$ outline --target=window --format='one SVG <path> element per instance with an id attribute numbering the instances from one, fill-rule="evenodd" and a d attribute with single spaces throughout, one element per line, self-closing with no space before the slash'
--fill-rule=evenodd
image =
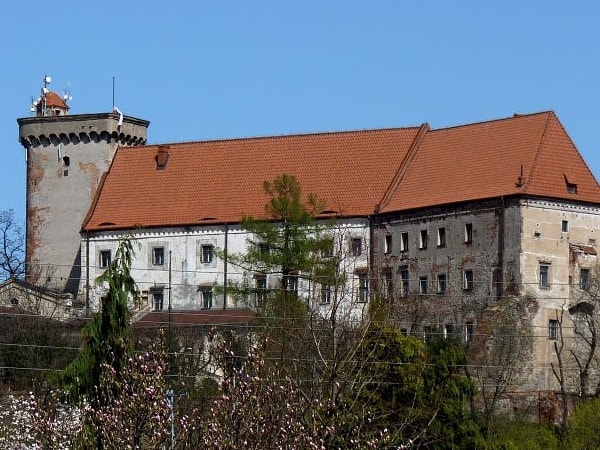
<path id="1" fill-rule="evenodd" d="M 333 257 L 334 253 L 334 244 L 333 239 L 329 238 L 324 238 L 321 242 L 320 254 L 322 258 L 329 258 Z"/>
<path id="2" fill-rule="evenodd" d="M 444 226 L 437 229 L 437 246 L 440 247 L 445 247 L 446 243 L 446 235 Z"/>
<path id="3" fill-rule="evenodd" d="M 448 336 L 452 336 L 454 332 L 454 328 L 453 324 L 445 324 L 443 330 L 443 334 L 444 338 L 448 338 Z"/>
<path id="4" fill-rule="evenodd" d="M 322 304 L 329 304 L 331 301 L 331 285 L 327 285 L 323 284 L 325 285 L 321 285 L 320 300 Z"/>
<path id="5" fill-rule="evenodd" d="M 368 301 L 369 289 L 369 281 L 367 273 L 359 273 L 358 276 L 358 281 L 359 285 L 358 290 L 358 301 L 363 303 Z"/>
<path id="6" fill-rule="evenodd" d="M 419 249 L 425 249 L 427 248 L 428 238 L 427 230 L 420 230 L 419 243 Z"/>
<path id="7" fill-rule="evenodd" d="M 570 181 L 565 180 L 568 193 L 573 194 L 577 194 L 578 190 L 577 188 L 577 184 L 569 182 Z"/>
<path id="8" fill-rule="evenodd" d="M 159 311 L 163 310 L 163 306 L 164 298 L 163 290 L 157 290 L 152 293 L 153 297 L 154 311 Z"/>
<path id="9" fill-rule="evenodd" d="M 547 264 L 543 264 L 543 263 L 539 265 L 539 287 L 542 288 L 548 288 L 550 287 L 549 282 L 549 270 L 550 266 Z"/>
<path id="10" fill-rule="evenodd" d="M 362 254 L 362 239 L 360 238 L 352 238 L 350 243 L 351 247 L 351 252 L 352 256 L 358 256 Z"/>
<path id="11" fill-rule="evenodd" d="M 401 234 L 401 239 L 400 246 L 401 246 L 400 250 L 403 252 L 405 252 L 409 250 L 409 236 L 408 232 L 404 232 L 402 233 Z"/>
<path id="12" fill-rule="evenodd" d="M 589 290 L 590 288 L 590 284 L 589 269 L 584 268 L 580 268 L 580 288 L 583 290 Z"/>
<path id="13" fill-rule="evenodd" d="M 299 279 L 297 274 L 291 274 L 293 275 L 288 275 L 286 276 L 287 280 L 287 291 L 291 292 L 295 295 L 299 294 L 298 293 L 298 281 Z"/>
<path id="14" fill-rule="evenodd" d="M 559 321 L 555 319 L 550 319 L 548 329 L 549 327 L 549 339 L 552 340 L 556 340 L 558 339 L 559 327 Z"/>
<path id="15" fill-rule="evenodd" d="M 206 310 L 208 309 L 212 309 L 213 294 L 212 290 L 212 286 L 201 286 L 199 289 L 201 297 L 202 305 L 202 309 Z"/>
<path id="16" fill-rule="evenodd" d="M 153 265 L 157 266 L 161 266 L 164 265 L 164 247 L 154 247 L 152 250 L 152 261 Z"/>
<path id="17" fill-rule="evenodd" d="M 208 264 L 213 262 L 213 253 L 214 247 L 211 245 L 202 245 L 201 248 L 201 262 L 205 264 Z"/>
<path id="18" fill-rule="evenodd" d="M 394 285 L 393 280 L 392 271 L 389 267 L 384 270 L 384 285 L 385 293 L 388 299 L 393 299 L 394 289 Z"/>
<path id="19" fill-rule="evenodd" d="M 465 334 L 464 339 L 465 337 L 465 342 L 472 342 L 474 338 L 475 327 L 474 323 L 475 322 L 469 321 L 465 323 Z"/>
<path id="20" fill-rule="evenodd" d="M 437 277 L 437 294 L 441 294 L 445 293 L 446 289 L 447 280 L 446 278 L 446 274 L 438 274 Z"/>
<path id="21" fill-rule="evenodd" d="M 101 251 L 100 252 L 100 259 L 99 264 L 100 262 L 100 268 L 108 268 L 111 263 L 111 250 L 103 250 Z"/>
<path id="22" fill-rule="evenodd" d="M 400 269 L 401 285 L 401 296 L 406 298 L 409 294 L 409 271 L 407 267 L 404 267 Z"/>
<path id="23" fill-rule="evenodd" d="M 257 244 L 258 252 L 259 256 L 264 259 L 265 258 L 270 254 L 270 249 L 268 244 L 263 242 Z"/>
<path id="24" fill-rule="evenodd" d="M 472 223 L 466 223 L 465 226 L 465 243 L 472 243 L 473 237 L 473 227 Z"/>
<path id="25" fill-rule="evenodd" d="M 257 274 L 254 276 L 255 280 L 255 288 L 256 298 L 257 304 L 265 301 L 267 292 L 267 279 L 266 275 L 262 274 Z"/>
<path id="26" fill-rule="evenodd" d="M 419 293 L 422 294 L 427 294 L 427 289 L 428 281 L 427 276 L 423 276 L 419 277 Z"/>
<path id="27" fill-rule="evenodd" d="M 562 220 L 561 225 L 561 231 L 565 233 L 569 231 L 569 222 L 566 220 Z"/>
<path id="28" fill-rule="evenodd" d="M 474 275 L 473 270 L 469 269 L 464 271 L 464 289 L 467 290 L 472 290 L 474 286 Z"/>
<path id="29" fill-rule="evenodd" d="M 386 254 L 390 254 L 392 251 L 392 235 L 389 235 L 389 234 L 385 236 L 384 247 L 384 253 Z"/>

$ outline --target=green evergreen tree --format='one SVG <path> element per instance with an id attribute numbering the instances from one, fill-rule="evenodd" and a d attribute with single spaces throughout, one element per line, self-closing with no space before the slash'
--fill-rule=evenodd
<path id="1" fill-rule="evenodd" d="M 287 360 L 293 359 L 294 352 L 301 351 L 302 345 L 292 344 L 303 340 L 301 336 L 307 329 L 307 304 L 298 296 L 298 284 L 301 279 L 313 280 L 316 276 L 323 277 L 327 274 L 326 266 L 332 262 L 322 256 L 333 243 L 324 234 L 324 227 L 316 223 L 316 217 L 324 208 L 325 203 L 314 194 L 303 196 L 300 184 L 294 176 L 284 174 L 272 181 L 265 181 L 263 187 L 269 199 L 265 206 L 266 220 L 258 220 L 249 216 L 242 218 L 242 226 L 251 236 L 247 241 L 247 250 L 243 253 L 220 254 L 230 262 L 248 273 L 264 276 L 265 284 L 261 287 L 256 287 L 252 281 L 230 286 L 227 291 L 237 297 L 247 298 L 252 294 L 259 315 L 264 321 L 270 347 L 269 353 L 277 355 L 282 359 L 284 354 Z M 277 285 L 270 288 L 265 283 L 267 275 L 278 275 Z"/>
<path id="2" fill-rule="evenodd" d="M 134 254 L 132 238 L 125 238 L 120 241 L 113 260 L 103 274 L 96 279 L 97 285 L 108 285 L 107 294 L 102 298 L 101 309 L 84 328 L 82 332 L 85 342 L 84 347 L 78 356 L 62 373 L 62 381 L 74 400 L 80 401 L 86 398 L 94 408 L 102 406 L 106 397 L 106 390 L 114 391 L 117 385 L 109 386 L 101 386 L 102 365 L 107 365 L 112 368 L 117 380 L 127 362 L 127 356 L 131 348 L 130 318 L 128 308 L 128 300 L 130 296 L 135 295 L 136 286 L 130 272 L 132 260 Z"/>

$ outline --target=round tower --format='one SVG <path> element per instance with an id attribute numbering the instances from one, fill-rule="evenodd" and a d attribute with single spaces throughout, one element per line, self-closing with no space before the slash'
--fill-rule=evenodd
<path id="1" fill-rule="evenodd" d="M 149 121 L 123 115 L 116 107 L 112 113 L 70 115 L 66 96 L 62 97 L 46 88 L 50 77 L 44 77 L 44 85 L 40 97 L 32 106 L 35 117 L 17 119 L 19 127 L 19 140 L 26 151 L 26 281 L 52 288 L 77 293 L 81 276 L 80 257 L 81 238 L 80 231 L 84 219 L 94 200 L 95 195 L 104 173 L 108 170 L 117 147 L 142 145 L 146 143 Z"/>

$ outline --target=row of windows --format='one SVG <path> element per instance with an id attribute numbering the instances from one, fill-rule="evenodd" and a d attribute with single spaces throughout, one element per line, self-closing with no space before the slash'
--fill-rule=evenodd
<path id="1" fill-rule="evenodd" d="M 214 246 L 210 245 L 201 245 L 199 256 L 200 263 L 209 264 L 214 261 Z M 157 266 L 165 266 L 165 247 L 161 246 L 159 247 L 153 247 L 151 250 L 152 265 Z M 107 268 L 112 261 L 112 250 L 101 250 L 99 254 L 99 264 L 100 268 Z"/>
<path id="2" fill-rule="evenodd" d="M 212 287 L 208 286 L 201 286 L 199 290 L 201 305 L 201 309 L 212 309 L 213 303 L 213 292 Z M 151 291 L 152 293 L 152 303 L 154 311 L 162 311 L 164 308 L 164 289 L 156 289 Z"/>
<path id="3" fill-rule="evenodd" d="M 427 229 L 423 229 L 419 231 L 419 238 L 418 247 L 421 251 L 427 249 L 429 244 L 429 233 Z M 438 227 L 436 233 L 436 244 L 438 248 L 442 248 L 446 246 L 446 231 L 445 227 Z M 473 227 L 472 223 L 466 223 L 464 229 L 464 243 L 469 244 L 473 243 Z M 409 250 L 409 232 L 402 232 L 400 235 L 400 251 L 405 252 Z M 389 255 L 393 250 L 393 243 L 392 234 L 385 235 L 384 246 L 384 253 Z"/>
<path id="4" fill-rule="evenodd" d="M 539 264 L 539 288 L 546 289 L 550 288 L 550 274 L 551 264 L 543 262 Z M 590 290 L 590 274 L 589 269 L 585 268 L 580 268 L 579 287 L 583 290 Z"/>
<path id="5" fill-rule="evenodd" d="M 363 242 L 362 238 L 358 237 L 352 237 L 349 242 L 349 248 L 351 256 L 360 256 L 363 252 Z M 328 239 L 330 240 L 325 240 L 323 244 L 320 249 L 320 253 L 321 257 L 333 257 L 335 248 L 334 244 L 333 239 Z M 259 255 L 263 256 L 267 256 L 270 251 L 268 244 L 264 243 L 257 243 Z"/>
<path id="6" fill-rule="evenodd" d="M 447 273 L 441 273 L 436 275 L 435 293 L 442 294 L 446 292 L 448 285 Z M 408 268 L 400 268 L 401 294 L 404 297 L 409 294 L 409 272 Z M 474 289 L 474 272 L 471 268 L 463 271 L 463 289 L 469 291 Z M 394 296 L 394 284 L 393 275 L 391 270 L 384 271 L 385 288 L 389 297 Z M 430 286 L 428 276 L 420 276 L 418 280 L 418 292 L 423 295 L 430 293 Z"/>

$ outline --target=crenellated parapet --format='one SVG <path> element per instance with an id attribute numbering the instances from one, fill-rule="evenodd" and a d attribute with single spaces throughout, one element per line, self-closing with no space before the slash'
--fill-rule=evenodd
<path id="1" fill-rule="evenodd" d="M 32 148 L 65 145 L 71 145 L 93 143 L 112 143 L 124 146 L 133 146 L 142 145 L 146 143 L 149 122 L 144 120 L 112 113 L 103 113 L 99 114 L 88 114 L 52 117 L 35 117 L 18 119 L 19 129 L 19 141 L 27 149 Z"/>

